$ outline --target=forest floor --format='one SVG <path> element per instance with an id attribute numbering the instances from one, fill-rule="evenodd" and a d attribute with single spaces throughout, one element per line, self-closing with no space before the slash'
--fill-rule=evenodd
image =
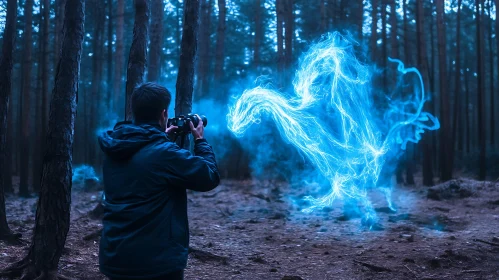
<path id="1" fill-rule="evenodd" d="M 300 203 L 290 203 L 292 197 L 301 197 L 304 192 L 285 184 L 251 181 L 225 181 L 219 188 L 207 193 L 189 193 L 189 213 L 192 249 L 185 275 L 187 279 L 407 279 L 499 279 L 499 184 L 462 179 L 458 179 L 429 189 L 421 187 L 401 187 L 395 190 L 393 197 L 398 209 L 394 214 L 379 195 L 373 195 L 374 203 L 380 219 L 380 228 L 369 230 L 362 228 L 358 218 L 347 220 L 342 214 L 342 206 L 306 214 L 299 211 Z M 60 263 L 61 274 L 78 279 L 106 279 L 98 270 L 98 237 L 87 236 L 97 231 L 101 225 L 99 221 L 90 219 L 87 213 L 96 205 L 97 192 L 82 192 L 73 190 L 72 222 L 64 254 Z M 8 219 L 13 230 L 23 234 L 23 240 L 29 242 L 34 220 L 36 198 L 24 199 L 7 197 Z M 27 246 L 10 246 L 0 243 L 0 269 L 19 259 L 26 253 Z"/>

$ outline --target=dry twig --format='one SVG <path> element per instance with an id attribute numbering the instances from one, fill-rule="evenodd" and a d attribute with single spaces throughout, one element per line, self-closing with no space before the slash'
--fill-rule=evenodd
<path id="1" fill-rule="evenodd" d="M 478 239 L 474 239 L 474 241 L 483 243 L 493 246 L 498 246 L 499 248 L 499 244 L 497 243 L 489 242 L 484 240 Z"/>
<path id="2" fill-rule="evenodd" d="M 376 272 L 391 272 L 391 269 L 375 265 L 367 263 L 361 261 L 353 260 L 355 264 L 356 263 L 362 265 Z"/>

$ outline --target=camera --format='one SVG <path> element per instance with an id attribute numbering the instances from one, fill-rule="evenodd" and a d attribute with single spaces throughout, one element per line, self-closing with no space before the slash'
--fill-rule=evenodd
<path id="1" fill-rule="evenodd" d="M 191 132 L 190 124 L 188 123 L 192 122 L 194 127 L 197 127 L 200 119 L 194 114 L 189 114 L 186 116 L 180 115 L 180 116 L 173 118 L 168 119 L 167 126 L 176 126 L 179 128 L 174 131 L 175 134 L 187 134 Z M 208 122 L 206 116 L 202 115 L 200 117 L 203 123 L 203 125 L 205 128 Z"/>

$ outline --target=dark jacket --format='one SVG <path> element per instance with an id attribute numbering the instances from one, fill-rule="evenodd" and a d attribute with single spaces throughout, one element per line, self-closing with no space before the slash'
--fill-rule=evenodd
<path id="1" fill-rule="evenodd" d="M 100 245 L 99 260 L 101 272 L 110 277 L 137 279 L 156 277 L 185 268 L 187 263 L 189 238 L 186 189 L 198 191 L 210 191 L 220 183 L 219 173 L 212 148 L 204 139 L 196 140 L 194 147 L 195 156 L 171 142 L 158 125 L 122 123 L 99 137 L 99 145 L 106 155 L 103 169 L 104 189 L 105 198 L 103 202 L 105 210 L 103 221 L 103 229 Z"/>

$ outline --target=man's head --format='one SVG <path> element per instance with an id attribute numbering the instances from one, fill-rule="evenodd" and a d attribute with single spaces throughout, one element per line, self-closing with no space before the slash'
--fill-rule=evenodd
<path id="1" fill-rule="evenodd" d="M 171 94 L 166 88 L 154 83 L 144 83 L 134 89 L 131 99 L 133 118 L 135 123 L 155 123 L 159 122 L 162 127 L 166 128 L 166 125 L 168 117 L 168 108 L 171 101 Z"/>

